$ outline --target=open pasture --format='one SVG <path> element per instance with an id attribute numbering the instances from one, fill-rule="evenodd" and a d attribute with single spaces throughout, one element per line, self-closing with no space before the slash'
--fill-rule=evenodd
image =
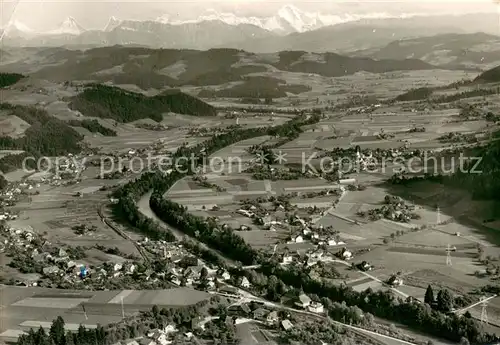
<path id="1" fill-rule="evenodd" d="M 438 226 L 436 229 L 426 229 L 414 232 L 407 233 L 397 238 L 394 243 L 398 244 L 409 245 L 417 247 L 436 247 L 441 249 L 446 247 L 447 245 L 461 247 L 459 246 L 475 247 L 475 244 L 466 239 L 459 237 L 454 234 L 442 232 Z"/>
<path id="2" fill-rule="evenodd" d="M 276 244 L 284 241 L 288 235 L 288 231 L 284 231 L 277 229 L 276 231 L 262 230 L 258 230 L 242 231 L 238 233 L 248 244 L 257 249 L 261 249 L 269 251 L 272 251 L 274 244 Z"/>
<path id="3" fill-rule="evenodd" d="M 358 256 L 356 260 L 365 260 L 376 267 L 385 270 L 386 274 L 392 274 L 397 272 L 401 272 L 408 275 L 421 270 L 425 270 L 434 271 L 452 277 L 458 281 L 469 282 L 476 287 L 479 282 L 478 278 L 474 277 L 474 273 L 480 268 L 477 264 L 477 260 L 467 255 L 462 255 L 458 256 L 452 253 L 452 266 L 447 266 L 445 248 L 441 252 L 435 251 L 431 253 L 428 250 L 409 247 L 404 248 L 398 247 L 396 251 L 384 247 L 380 247 Z M 378 269 L 373 275 L 378 276 Z"/>

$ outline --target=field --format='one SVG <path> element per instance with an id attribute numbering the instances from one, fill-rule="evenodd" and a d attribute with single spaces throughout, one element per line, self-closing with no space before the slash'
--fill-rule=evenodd
<path id="1" fill-rule="evenodd" d="M 186 288 L 156 291 L 107 291 L 91 292 L 36 288 L 24 288 L 1 286 L 2 299 L 1 306 L 2 312 L 0 325 L 0 341 L 10 340 L 8 336 L 18 331 L 27 331 L 30 327 L 38 328 L 40 324 L 45 328 L 49 327 L 52 320 L 59 316 L 63 317 L 68 327 L 75 325 L 75 330 L 80 323 L 92 328 L 100 324 L 119 322 L 122 318 L 122 307 L 121 302 L 123 297 L 123 310 L 125 315 L 130 315 L 140 310 L 150 310 L 154 304 L 163 307 L 172 307 L 190 305 L 209 298 L 207 293 Z"/>

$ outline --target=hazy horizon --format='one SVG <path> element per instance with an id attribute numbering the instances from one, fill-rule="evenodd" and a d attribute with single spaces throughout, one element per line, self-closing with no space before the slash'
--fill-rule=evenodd
<path id="1" fill-rule="evenodd" d="M 16 8 L 16 1 L 10 0 L 1 0 L 1 27 L 5 25 L 12 19 L 17 20 L 35 30 L 49 30 L 58 27 L 63 20 L 71 16 L 87 29 L 102 29 L 112 15 L 120 19 L 147 20 L 153 20 L 165 14 L 171 21 L 195 19 L 212 9 L 219 12 L 229 12 L 244 16 L 254 16 L 263 17 L 275 15 L 280 8 L 287 4 L 293 5 L 304 11 L 333 15 L 350 15 L 376 13 L 386 13 L 396 16 L 404 14 L 420 13 L 433 14 L 461 14 L 483 12 L 499 13 L 499 5 L 490 0 L 458 1 L 421 1 L 417 4 L 410 0 L 400 1 L 362 1 L 294 1 L 276 0 L 272 2 L 266 2 L 262 0 L 239 0 L 213 1 L 209 0 L 187 1 L 100 1 L 78 1 L 72 0 L 46 1 L 42 0 L 20 1 Z"/>

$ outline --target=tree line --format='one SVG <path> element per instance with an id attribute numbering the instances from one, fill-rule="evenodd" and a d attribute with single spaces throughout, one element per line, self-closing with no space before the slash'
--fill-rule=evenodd
<path id="1" fill-rule="evenodd" d="M 83 120 L 70 120 L 66 123 L 71 126 L 76 127 L 80 127 L 84 128 L 88 130 L 92 133 L 99 133 L 105 136 L 117 136 L 117 135 L 116 131 L 106 127 L 102 125 L 95 119 L 91 120 L 89 119 L 85 119 Z"/>

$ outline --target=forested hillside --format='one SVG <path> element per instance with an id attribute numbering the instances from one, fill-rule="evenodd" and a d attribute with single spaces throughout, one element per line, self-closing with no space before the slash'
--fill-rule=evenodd
<path id="1" fill-rule="evenodd" d="M 483 158 L 477 167 L 473 167 L 477 162 L 472 162 L 469 167 L 470 172 L 459 172 L 448 179 L 449 182 L 457 186 L 472 192 L 474 197 L 479 199 L 494 200 L 500 201 L 500 141 L 494 141 L 486 147 L 475 150 L 471 156 Z M 500 137 L 500 132 L 497 132 L 495 136 L 498 140 Z M 500 210 L 498 210 L 498 215 L 500 215 Z"/>
<path id="2" fill-rule="evenodd" d="M 484 72 L 475 79 L 475 81 L 486 82 L 500 82 L 500 65 L 496 67 L 491 69 Z"/>
<path id="3" fill-rule="evenodd" d="M 26 77 L 22 75 L 15 73 L 0 73 L 0 88 L 6 87 L 12 85 L 16 83 L 20 80 Z"/>
<path id="4" fill-rule="evenodd" d="M 216 112 L 215 108 L 208 104 L 196 98 L 176 90 L 168 91 L 152 97 L 148 97 L 142 94 L 131 92 L 115 87 L 98 84 L 92 84 L 81 93 L 71 98 L 69 107 L 82 113 L 83 115 L 104 118 L 111 118 L 118 122 L 126 123 L 141 119 L 149 118 L 158 122 L 162 121 L 163 117 L 163 113 L 171 112 L 189 115 L 202 116 L 215 116 Z"/>
<path id="5" fill-rule="evenodd" d="M 23 137 L 16 139 L 8 137 L 0 137 L 0 149 L 16 149 L 23 150 L 27 152 L 36 152 L 44 155 L 53 156 L 79 152 L 80 148 L 78 143 L 84 138 L 81 135 L 62 121 L 49 115 L 46 111 L 38 108 L 4 103 L 0 103 L 0 110 L 5 110 L 18 117 L 30 124 Z"/>
<path id="6" fill-rule="evenodd" d="M 22 150 L 26 152 L 18 155 L 8 155 L 0 159 L 0 171 L 7 172 L 21 166 L 23 159 L 28 156 L 32 156 L 37 157 L 41 155 L 48 156 L 55 156 L 64 155 L 70 153 L 76 153 L 80 151 L 80 142 L 84 137 L 78 133 L 64 122 L 51 116 L 44 110 L 33 107 L 0 103 L 0 109 L 18 117 L 31 125 L 26 131 L 22 137 L 15 139 L 8 137 L 0 137 L 0 149 L 11 150 Z"/>

